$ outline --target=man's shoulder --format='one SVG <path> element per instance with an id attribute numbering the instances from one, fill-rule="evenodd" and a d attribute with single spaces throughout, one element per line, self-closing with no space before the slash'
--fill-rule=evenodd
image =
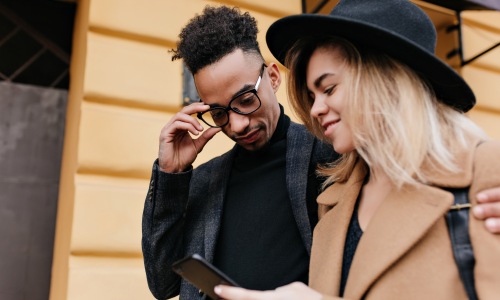
<path id="1" fill-rule="evenodd" d="M 313 136 L 311 132 L 302 124 L 296 123 L 292 121 L 291 120 L 290 125 L 288 131 L 288 133 L 289 135 L 293 135 L 306 136 L 310 138 L 318 140 L 317 139 L 317 138 Z"/>
<path id="2" fill-rule="evenodd" d="M 290 124 L 289 130 L 288 134 L 293 137 L 301 136 L 309 139 L 315 144 L 319 145 L 320 148 L 331 149 L 331 145 L 322 141 L 316 137 L 302 124 L 296 123 L 292 121 Z"/>
<path id="3" fill-rule="evenodd" d="M 332 145 L 321 140 L 316 137 L 302 124 L 290 122 L 289 134 L 298 140 L 309 140 L 312 148 L 312 154 L 315 160 L 323 162 L 327 162 L 336 160 L 338 158 L 338 154 L 334 151 Z"/>

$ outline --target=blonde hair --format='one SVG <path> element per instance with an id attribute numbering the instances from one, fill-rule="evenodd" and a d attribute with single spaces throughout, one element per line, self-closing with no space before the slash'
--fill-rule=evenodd
<path id="1" fill-rule="evenodd" d="M 455 159 L 454 150 L 467 148 L 467 137 L 474 136 L 486 138 L 483 131 L 461 112 L 438 101 L 431 88 L 422 78 L 406 65 L 386 55 L 373 50 L 358 48 L 342 38 L 323 37 L 299 41 L 290 51 L 285 63 L 290 70 L 288 89 L 291 105 L 301 120 L 311 132 L 319 138 L 325 140 L 321 126 L 318 121 L 310 116 L 313 100 L 309 95 L 306 83 L 306 68 L 312 53 L 319 48 L 338 50 L 344 55 L 347 77 L 344 82 L 346 110 L 343 119 L 351 127 L 356 150 L 342 155 L 338 161 L 319 168 L 319 173 L 327 177 L 325 187 L 335 181 L 342 182 L 347 180 L 359 158 L 369 168 L 382 170 L 396 187 L 400 187 L 404 184 L 427 183 L 427 178 L 422 169 L 423 164 L 428 164 L 436 168 L 452 172 L 459 172 Z"/>

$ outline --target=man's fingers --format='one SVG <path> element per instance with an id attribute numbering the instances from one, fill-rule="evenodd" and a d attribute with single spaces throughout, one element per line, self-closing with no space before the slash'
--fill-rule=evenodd
<path id="1" fill-rule="evenodd" d="M 195 116 L 191 115 L 208 110 L 211 106 L 200 103 L 194 103 L 185 107 L 180 111 L 175 114 L 166 124 L 161 131 L 168 131 L 172 125 L 178 122 L 182 122 L 191 123 L 197 130 L 202 131 L 204 127 L 200 123 Z"/>
<path id="2" fill-rule="evenodd" d="M 485 221 L 485 225 L 489 232 L 498 234 L 499 232 L 500 234 L 500 218 L 489 218 Z"/>
<path id="3" fill-rule="evenodd" d="M 221 131 L 221 128 L 209 128 L 205 131 L 204 131 L 202 135 L 194 141 L 196 149 L 197 149 L 198 153 L 200 153 L 209 140 L 211 140 L 215 135 L 216 134 Z"/>
<path id="4" fill-rule="evenodd" d="M 496 187 L 498 188 L 493 188 L 481 191 L 476 195 L 476 198 L 479 203 L 494 202 L 500 202 L 500 187 Z"/>
<path id="5" fill-rule="evenodd" d="M 492 233 L 500 233 L 500 187 L 496 188 L 493 188 L 479 192 L 476 196 L 478 203 L 473 209 L 473 213 L 476 218 L 481 220 L 485 220 L 485 225 L 488 230 Z"/>
<path id="6" fill-rule="evenodd" d="M 193 103 L 184 107 L 180 110 L 180 113 L 185 113 L 183 114 L 191 115 L 199 112 L 203 112 L 209 110 L 210 106 L 201 102 L 196 102 L 198 103 Z"/>
<path id="7" fill-rule="evenodd" d="M 194 135 L 198 135 L 203 129 L 203 128 L 200 129 L 196 127 L 196 126 L 189 122 L 184 122 L 179 120 L 169 125 L 170 126 L 163 131 L 160 137 L 161 139 L 167 141 L 165 142 L 169 142 L 175 137 L 179 131 L 185 132 L 189 132 Z"/>
<path id="8" fill-rule="evenodd" d="M 484 219 L 493 217 L 500 218 L 500 202 L 495 202 L 491 203 L 481 203 L 474 206 L 473 211 L 475 217 L 479 219 Z"/>
<path id="9" fill-rule="evenodd" d="M 170 128 L 176 124 L 181 123 L 188 123 L 192 125 L 199 131 L 203 131 L 203 127 L 197 119 L 187 114 L 182 113 L 178 112 L 164 127 L 163 130 L 169 131 Z"/>
<path id="10" fill-rule="evenodd" d="M 473 209 L 473 213 L 476 218 L 481 220 L 485 220 L 485 225 L 488 230 L 492 233 L 500 233 L 500 202 L 496 202 L 494 203 L 484 203 L 476 205 Z"/>

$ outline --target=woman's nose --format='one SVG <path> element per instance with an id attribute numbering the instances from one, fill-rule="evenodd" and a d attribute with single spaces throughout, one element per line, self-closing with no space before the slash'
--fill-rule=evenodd
<path id="1" fill-rule="evenodd" d="M 316 97 L 314 100 L 310 113 L 311 117 L 316 118 L 317 118 L 327 113 L 328 109 L 328 108 L 323 98 L 321 97 Z"/>

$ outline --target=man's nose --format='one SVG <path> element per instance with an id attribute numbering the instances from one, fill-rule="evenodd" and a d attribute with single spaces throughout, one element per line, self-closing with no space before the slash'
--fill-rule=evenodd
<path id="1" fill-rule="evenodd" d="M 231 131 L 237 134 L 242 133 L 244 132 L 249 125 L 250 121 L 250 116 L 248 115 L 244 115 L 238 114 L 230 110 L 229 115 L 229 124 Z"/>

